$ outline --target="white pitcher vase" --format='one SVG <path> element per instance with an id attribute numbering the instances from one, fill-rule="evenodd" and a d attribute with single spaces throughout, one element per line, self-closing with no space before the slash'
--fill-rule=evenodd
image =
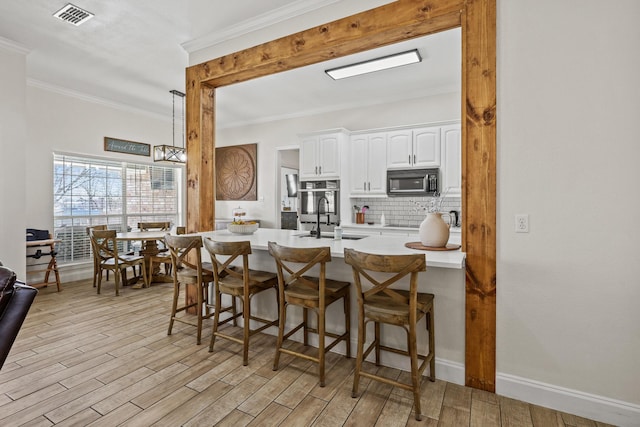
<path id="1" fill-rule="evenodd" d="M 442 214 L 438 212 L 428 213 L 426 217 L 421 224 L 419 228 L 419 236 L 422 245 L 430 247 L 445 247 L 449 238 L 449 225 L 442 219 Z"/>

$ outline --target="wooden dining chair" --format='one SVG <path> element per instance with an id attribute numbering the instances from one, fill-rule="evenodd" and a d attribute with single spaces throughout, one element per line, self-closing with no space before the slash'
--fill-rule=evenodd
<path id="1" fill-rule="evenodd" d="M 255 295 L 274 288 L 277 297 L 277 274 L 249 269 L 249 256 L 251 252 L 251 245 L 249 241 L 229 242 L 220 242 L 206 238 L 203 243 L 210 256 L 214 274 L 214 294 L 215 302 L 213 328 L 210 343 L 209 352 L 213 351 L 216 337 L 227 339 L 243 345 L 243 365 L 248 365 L 248 353 L 250 337 L 269 327 L 278 325 L 278 319 L 268 320 L 251 314 L 251 300 Z M 222 295 L 230 295 L 234 306 L 236 297 L 242 301 L 242 311 L 220 321 Z M 243 335 L 241 339 L 224 332 L 219 332 L 219 326 L 240 316 L 243 320 Z M 233 266 L 233 262 L 240 257 L 242 261 L 242 268 Z M 263 325 L 255 329 L 251 329 L 250 325 L 251 321 L 258 322 Z"/>
<path id="2" fill-rule="evenodd" d="M 171 221 L 156 221 L 154 222 L 138 222 L 138 228 L 142 231 L 168 231 L 171 227 Z"/>
<path id="3" fill-rule="evenodd" d="M 201 344 L 202 327 L 203 319 L 210 318 L 212 314 L 210 309 L 208 296 L 209 284 L 213 282 L 213 272 L 203 268 L 201 257 L 202 239 L 200 235 L 173 235 L 167 234 L 164 239 L 171 257 L 174 288 L 168 335 L 172 335 L 172 329 L 175 321 L 197 327 L 197 344 Z M 180 295 L 181 285 L 192 285 L 196 287 L 196 301 L 186 301 L 182 306 L 177 305 Z M 192 308 L 195 310 L 195 324 L 192 318 L 187 317 L 186 311 Z M 177 316 L 182 311 L 186 312 L 184 316 Z"/>
<path id="4" fill-rule="evenodd" d="M 433 294 L 418 292 L 418 273 L 426 270 L 425 256 L 421 254 L 399 255 L 375 255 L 344 248 L 344 262 L 352 266 L 354 280 L 358 301 L 358 344 L 352 396 L 357 398 L 360 377 L 364 377 L 401 387 L 413 393 L 416 420 L 421 420 L 420 392 L 422 375 L 427 365 L 429 365 L 429 379 L 435 382 L 434 298 Z M 375 349 L 375 365 L 380 366 L 380 351 L 383 350 L 410 357 L 411 383 L 405 383 L 369 372 L 363 370 L 363 360 Z M 380 323 L 402 327 L 406 331 L 407 345 L 405 350 L 381 344 Z M 417 323 L 425 315 L 428 334 L 428 354 L 419 354 L 417 346 Z M 364 346 L 366 340 L 366 327 L 369 322 L 374 323 L 374 339 L 365 351 Z M 392 289 L 390 286 L 409 275 L 409 290 Z M 369 283 L 365 288 L 364 283 Z"/>
<path id="5" fill-rule="evenodd" d="M 166 274 L 170 274 L 171 260 L 168 250 L 164 245 L 164 240 L 158 240 L 158 253 L 153 255 L 148 258 L 149 260 L 149 277 L 152 277 L 154 266 L 154 264 L 160 264 L 164 265 L 165 271 Z M 138 222 L 137 224 L 139 231 L 165 231 L 169 232 L 171 228 L 171 222 L 167 221 L 157 221 L 155 222 Z"/>
<path id="6" fill-rule="evenodd" d="M 344 341 L 346 348 L 346 357 L 350 357 L 350 283 L 326 278 L 326 263 L 331 261 L 330 247 L 302 248 L 294 248 L 282 246 L 274 242 L 268 242 L 269 252 L 276 261 L 278 280 L 278 289 L 280 306 L 279 329 L 273 369 L 277 371 L 281 352 L 315 362 L 318 366 L 320 386 L 325 387 L 325 354 L 340 342 Z M 316 333 L 318 337 L 318 352 L 315 356 L 297 352 L 283 346 L 284 341 L 300 329 L 303 329 L 305 347 L 309 342 L 308 333 Z M 340 299 L 344 302 L 344 322 L 345 328 L 343 333 L 326 332 L 326 311 L 329 306 Z M 302 307 L 302 322 L 285 334 L 287 308 L 291 305 Z M 312 327 L 309 322 L 308 315 L 309 310 L 315 312 L 317 320 L 316 327 Z M 306 274 L 315 266 L 319 266 L 319 277 L 311 277 Z M 325 340 L 327 336 L 334 339 L 326 346 Z"/>
<path id="7" fill-rule="evenodd" d="M 98 230 L 102 231 L 107 230 L 107 224 L 103 225 L 94 225 L 86 228 L 86 233 L 89 238 L 91 246 L 92 257 L 93 263 L 93 287 L 95 288 L 97 285 L 97 279 L 98 275 L 101 271 L 99 265 L 101 260 L 98 255 L 98 252 L 94 246 L 92 238 L 91 240 L 90 231 L 93 230 Z M 107 270 L 107 280 L 109 280 L 109 270 Z"/>
<path id="8" fill-rule="evenodd" d="M 119 254 L 116 237 L 117 233 L 116 230 L 90 230 L 90 236 L 99 260 L 99 271 L 97 279 L 97 294 L 101 294 L 102 271 L 114 270 L 115 292 L 116 296 L 119 296 L 120 281 L 124 282 L 126 275 L 124 272 L 126 268 L 131 267 L 135 273 L 135 266 L 140 266 L 143 276 L 145 286 L 148 286 L 148 278 L 146 272 L 144 257 L 135 255 Z"/>

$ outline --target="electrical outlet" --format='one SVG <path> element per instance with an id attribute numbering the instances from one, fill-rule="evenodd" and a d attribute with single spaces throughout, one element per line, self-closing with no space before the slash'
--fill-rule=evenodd
<path id="1" fill-rule="evenodd" d="M 529 231 L 529 215 L 527 214 L 516 214 L 515 217 L 515 231 L 518 233 L 528 233 Z"/>

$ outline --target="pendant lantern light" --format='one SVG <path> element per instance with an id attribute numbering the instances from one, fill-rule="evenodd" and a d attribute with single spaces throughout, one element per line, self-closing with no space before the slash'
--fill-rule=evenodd
<path id="1" fill-rule="evenodd" d="M 177 90 L 171 90 L 172 98 L 172 114 L 173 124 L 172 128 L 173 132 L 172 139 L 173 144 L 171 146 L 167 145 L 162 145 L 154 146 L 154 161 L 167 161 L 177 163 L 186 163 L 186 152 L 184 134 L 184 109 L 185 111 L 184 100 L 185 94 Z M 175 107 L 176 96 L 180 98 L 181 104 L 181 120 L 180 124 L 182 130 L 181 135 L 182 147 L 176 146 L 175 130 L 176 126 Z"/>

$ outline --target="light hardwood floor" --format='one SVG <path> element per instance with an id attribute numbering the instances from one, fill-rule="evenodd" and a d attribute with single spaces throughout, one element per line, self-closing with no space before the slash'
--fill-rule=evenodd
<path id="1" fill-rule="evenodd" d="M 274 336 L 257 335 L 251 344 L 249 366 L 242 367 L 241 345 L 218 339 L 214 353 L 207 352 L 211 323 L 206 323 L 202 346 L 195 345 L 195 328 L 177 323 L 172 336 L 167 335 L 172 284 L 153 285 L 151 289 L 126 288 L 115 298 L 112 280 L 105 284 L 101 295 L 96 294 L 89 281 L 63 284 L 63 292 L 55 293 L 55 286 L 41 289 L 0 375 L 0 426 L 152 426 L 418 426 L 606 426 L 601 423 L 473 389 L 441 381 L 423 381 L 423 422 L 417 422 L 412 413 L 412 398 L 408 392 L 377 382 L 362 380 L 359 399 L 351 398 L 353 360 L 333 353 L 328 356 L 326 388 L 317 386 L 316 367 L 310 362 L 282 355 L 279 371 L 272 371 Z M 407 376 L 405 372 L 381 367 L 390 375 Z"/>

